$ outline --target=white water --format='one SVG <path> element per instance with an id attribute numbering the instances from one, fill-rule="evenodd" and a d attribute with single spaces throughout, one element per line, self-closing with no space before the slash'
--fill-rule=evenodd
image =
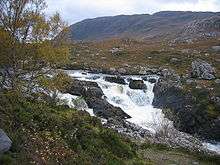
<path id="1" fill-rule="evenodd" d="M 173 127 L 172 122 L 165 118 L 163 113 L 161 109 L 157 109 L 152 106 L 152 104 L 154 97 L 153 89 L 154 85 L 147 81 L 144 81 L 147 87 L 147 90 L 136 90 L 130 89 L 128 83 L 126 85 L 122 85 L 108 82 L 104 80 L 105 74 L 93 74 L 82 71 L 66 71 L 70 76 L 76 78 L 80 80 L 96 82 L 99 85 L 107 99 L 108 102 L 113 105 L 119 107 L 126 113 L 132 117 L 127 120 L 152 132 L 152 133 L 156 133 L 159 128 L 160 130 L 163 126 L 163 124 L 169 125 L 169 127 Z M 215 144 L 207 143 L 203 143 L 204 147 L 219 154 L 220 154 L 220 143 Z M 134 76 L 124 76 L 124 79 L 132 78 L 133 80 L 137 80 L 142 79 L 141 76 L 132 75 Z M 87 111 L 92 115 L 94 115 L 91 109 Z M 66 95 L 69 100 L 72 99 L 72 96 Z M 150 76 L 156 79 L 158 79 L 157 76 Z M 106 75 L 109 76 L 111 75 Z"/>
<path id="2" fill-rule="evenodd" d="M 59 93 L 58 96 L 59 99 L 65 103 L 61 103 L 61 104 L 65 104 L 69 106 L 71 108 L 76 108 L 74 102 L 73 104 L 73 100 L 76 100 L 80 97 L 72 95 L 71 94 L 67 94 Z M 87 108 L 83 109 L 88 112 L 91 116 L 95 116 L 93 112 L 93 109 Z"/>

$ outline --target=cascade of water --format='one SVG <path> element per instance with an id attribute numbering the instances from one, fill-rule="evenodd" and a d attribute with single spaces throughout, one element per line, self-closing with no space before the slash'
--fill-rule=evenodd
<path id="1" fill-rule="evenodd" d="M 124 78 L 127 82 L 127 85 L 124 85 L 113 83 L 108 82 L 104 80 L 105 74 L 92 74 L 82 71 L 66 71 L 69 75 L 80 80 L 96 82 L 100 87 L 105 95 L 108 102 L 113 105 L 121 108 L 124 112 L 128 114 L 131 118 L 127 120 L 148 130 L 152 132 L 152 133 L 156 133 L 162 127 L 164 123 L 168 125 L 173 128 L 172 122 L 165 118 L 163 113 L 161 109 L 157 109 L 152 106 L 152 103 L 154 98 L 153 87 L 155 85 L 147 81 L 143 81 L 148 88 L 144 90 L 138 90 L 130 89 L 128 83 L 128 79 L 138 80 L 142 79 L 141 76 L 133 75 L 135 76 L 124 76 Z M 220 154 L 220 143 L 214 144 L 204 142 L 203 144 L 205 148 L 210 149 L 208 150 L 214 151 Z M 156 76 L 152 76 L 156 79 L 159 78 Z M 90 114 L 94 114 L 91 111 L 90 109 Z"/>
<path id="2" fill-rule="evenodd" d="M 144 128 L 149 130 L 153 133 L 155 133 L 158 128 L 158 126 L 161 126 L 160 122 L 164 121 L 164 116 L 162 112 L 162 110 L 154 108 L 152 104 L 154 97 L 153 88 L 154 86 L 155 85 L 147 81 L 144 81 L 145 85 L 147 86 L 147 90 L 138 90 L 130 89 L 128 83 L 128 79 L 138 80 L 142 80 L 141 76 L 133 75 L 135 76 L 124 76 L 124 78 L 127 82 L 127 85 L 124 85 L 113 83 L 108 82 L 103 79 L 107 75 L 101 74 L 95 74 L 83 73 L 83 71 L 69 71 L 69 75 L 76 78 L 80 80 L 96 82 L 100 87 L 105 95 L 108 102 L 113 105 L 120 108 L 132 118 L 128 119 L 127 120 Z M 156 75 L 154 78 L 157 79 Z"/>

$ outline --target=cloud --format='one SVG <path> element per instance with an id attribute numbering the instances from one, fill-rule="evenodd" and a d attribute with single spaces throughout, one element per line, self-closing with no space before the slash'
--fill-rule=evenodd
<path id="1" fill-rule="evenodd" d="M 175 11 L 213 11 L 215 12 L 220 11 L 220 0 L 46 0 L 48 6 L 47 13 L 50 14 L 56 11 L 60 12 L 63 18 L 71 24 L 84 19 L 97 17 L 124 14 L 133 14 L 154 13 L 160 11 L 168 10 Z"/>

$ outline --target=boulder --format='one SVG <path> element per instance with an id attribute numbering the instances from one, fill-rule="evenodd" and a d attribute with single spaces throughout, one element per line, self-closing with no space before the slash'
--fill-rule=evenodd
<path id="1" fill-rule="evenodd" d="M 105 81 L 107 81 L 113 83 L 121 84 L 125 85 L 126 84 L 125 80 L 121 77 L 117 76 L 118 77 L 105 77 Z"/>
<path id="2" fill-rule="evenodd" d="M 215 82 L 216 84 L 220 84 L 220 79 L 216 79 Z"/>
<path id="3" fill-rule="evenodd" d="M 111 49 L 108 51 L 112 53 L 110 54 L 116 55 L 120 53 L 121 51 L 122 53 L 122 49 L 118 47 L 115 47 Z"/>
<path id="4" fill-rule="evenodd" d="M 69 93 L 73 95 L 87 97 L 96 97 L 100 98 L 104 95 L 101 89 L 96 82 L 92 82 L 76 80 L 73 80 L 73 81 L 70 86 L 66 89 L 65 93 Z"/>
<path id="5" fill-rule="evenodd" d="M 127 70 L 123 68 L 119 68 L 118 71 L 119 74 L 123 74 L 122 75 L 127 73 Z"/>
<path id="6" fill-rule="evenodd" d="M 10 139 L 2 129 L 0 129 L 0 154 L 1 154 L 10 150 L 12 143 L 12 141 Z"/>
<path id="7" fill-rule="evenodd" d="M 147 87 L 143 80 L 131 80 L 129 84 L 129 87 L 132 89 L 147 89 Z"/>
<path id="8" fill-rule="evenodd" d="M 74 108 L 76 108 L 78 110 L 84 110 L 88 109 L 88 106 L 84 99 L 81 97 L 76 98 L 78 99 L 73 100 Z"/>
<path id="9" fill-rule="evenodd" d="M 207 80 L 211 80 L 216 78 L 215 75 L 215 70 L 210 64 L 205 61 L 198 59 L 192 62 L 192 67 L 191 76 L 194 78 L 198 78 Z"/>
<path id="10" fill-rule="evenodd" d="M 85 88 L 85 89 L 82 94 L 82 96 L 87 97 L 93 97 L 102 98 L 102 96 L 104 96 L 103 92 L 100 87 L 89 87 Z"/>
<path id="11" fill-rule="evenodd" d="M 148 77 L 145 77 L 141 78 L 145 81 L 147 81 L 153 84 L 157 82 L 158 81 L 154 78 Z"/>
<path id="12" fill-rule="evenodd" d="M 177 58 L 171 58 L 170 60 L 170 64 L 171 63 L 176 65 L 181 63 L 181 60 Z"/>
<path id="13" fill-rule="evenodd" d="M 107 102 L 107 100 L 93 97 L 91 98 L 86 98 L 86 101 L 89 107 L 89 108 L 93 109 L 94 114 L 99 117 L 101 117 L 107 119 L 111 118 L 118 119 L 125 119 L 132 118 L 127 114 L 122 110 L 122 109 L 118 107 L 114 107 L 114 106 Z"/>

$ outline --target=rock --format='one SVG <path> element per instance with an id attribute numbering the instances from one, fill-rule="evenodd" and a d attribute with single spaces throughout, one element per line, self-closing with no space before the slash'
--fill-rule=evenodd
<path id="1" fill-rule="evenodd" d="M 67 93 L 78 96 L 89 97 L 96 97 L 100 98 L 104 95 L 101 89 L 98 85 L 98 84 L 94 82 L 84 81 L 77 80 L 73 80 L 71 84 L 68 89 L 66 89 L 65 93 Z"/>
<path id="2" fill-rule="evenodd" d="M 88 109 L 88 106 L 86 102 L 82 97 L 78 97 L 77 99 L 73 100 L 74 108 L 76 108 L 78 110 L 84 110 Z"/>
<path id="3" fill-rule="evenodd" d="M 132 89 L 147 89 L 147 86 L 145 85 L 143 80 L 131 80 L 129 84 L 129 87 Z"/>
<path id="4" fill-rule="evenodd" d="M 116 55 L 123 51 L 122 49 L 118 47 L 115 47 L 110 50 L 108 51 L 110 52 L 114 55 Z"/>
<path id="5" fill-rule="evenodd" d="M 186 82 L 187 85 L 195 85 L 196 86 L 197 85 L 196 81 L 191 79 L 187 79 Z"/>
<path id="6" fill-rule="evenodd" d="M 127 114 L 122 110 L 122 109 L 118 107 L 114 107 L 114 106 L 107 102 L 107 100 L 93 97 L 91 98 L 86 98 L 86 101 L 90 109 L 91 108 L 92 108 L 95 115 L 99 117 L 101 117 L 107 119 L 111 118 L 120 119 L 125 119 L 132 118 Z"/>
<path id="7" fill-rule="evenodd" d="M 95 76 L 97 75 L 87 78 L 91 80 L 96 80 L 100 78 L 100 76 Z"/>
<path id="8" fill-rule="evenodd" d="M 130 116 L 124 112 L 121 108 L 117 107 L 115 107 L 109 103 L 108 102 L 104 97 L 104 95 L 101 89 L 98 85 L 97 83 L 84 81 L 74 80 L 72 83 L 72 84 L 68 90 L 67 88 L 67 93 L 74 94 L 72 95 L 82 96 L 85 100 L 85 102 L 82 101 L 76 102 L 77 106 L 81 109 L 87 108 L 86 104 L 87 104 L 89 108 L 93 109 L 94 114 L 99 117 L 101 117 L 107 119 L 109 118 L 126 119 L 130 118 Z"/>
<path id="9" fill-rule="evenodd" d="M 175 85 L 175 83 L 162 79 L 157 82 L 153 89 L 154 95 L 153 106 L 157 108 L 163 109 L 163 112 L 167 118 L 173 122 L 174 127 L 180 131 L 199 136 L 206 139 L 214 140 L 219 141 L 220 139 L 220 135 L 218 127 L 220 122 L 209 117 L 205 108 L 201 109 L 201 106 L 199 98 L 195 98 L 191 93 L 186 91 L 179 86 Z M 197 89 L 197 95 L 208 96 L 208 89 Z"/>
<path id="10" fill-rule="evenodd" d="M 111 118 L 103 125 L 106 127 L 116 130 L 116 131 L 125 135 L 131 138 L 139 139 L 140 140 L 147 137 L 153 137 L 152 133 L 151 132 L 136 125 L 125 120 L 119 120 L 111 119 Z"/>
<path id="11" fill-rule="evenodd" d="M 116 69 L 115 68 L 111 68 L 108 70 L 112 73 L 115 73 L 116 71 Z"/>
<path id="12" fill-rule="evenodd" d="M 138 74 L 143 75 L 153 75 L 158 73 L 158 69 L 145 67 L 140 67 L 140 69 L 138 73 Z"/>
<path id="13" fill-rule="evenodd" d="M 220 84 L 220 79 L 216 79 L 215 82 L 216 84 Z"/>
<path id="14" fill-rule="evenodd" d="M 103 92 L 100 87 L 87 87 L 83 92 L 85 93 L 81 94 L 85 97 L 91 97 L 102 98 L 102 96 L 104 96 Z"/>
<path id="15" fill-rule="evenodd" d="M 150 78 L 148 81 L 153 84 L 157 82 L 157 80 L 153 78 Z"/>
<path id="16" fill-rule="evenodd" d="M 121 84 L 125 85 L 126 84 L 125 80 L 121 77 L 117 76 L 118 77 L 105 77 L 105 81 L 107 81 L 113 83 Z"/>
<path id="17" fill-rule="evenodd" d="M 158 81 L 154 78 L 146 77 L 141 78 L 145 81 L 147 81 L 153 84 L 157 82 Z"/>
<path id="18" fill-rule="evenodd" d="M 0 129 L 0 154 L 4 153 L 10 150 L 12 143 L 12 141 L 10 139 L 2 129 Z"/>
<path id="19" fill-rule="evenodd" d="M 122 68 L 119 68 L 118 71 L 119 74 L 126 74 L 127 73 L 126 69 Z"/>
<path id="20" fill-rule="evenodd" d="M 181 62 L 181 60 L 177 58 L 171 58 L 170 61 L 170 63 L 174 64 L 177 65 L 175 64 L 180 64 Z"/>
<path id="21" fill-rule="evenodd" d="M 220 52 L 220 46 L 212 46 L 212 50 L 216 52 Z"/>
<path id="22" fill-rule="evenodd" d="M 220 97 L 214 96 L 210 98 L 212 99 L 211 100 L 218 106 L 219 106 L 219 112 L 220 110 Z"/>
<path id="23" fill-rule="evenodd" d="M 202 60 L 198 59 L 192 62 L 192 67 L 191 76 L 194 78 L 198 78 L 202 79 L 209 80 L 215 79 L 215 69 L 208 63 Z"/>

